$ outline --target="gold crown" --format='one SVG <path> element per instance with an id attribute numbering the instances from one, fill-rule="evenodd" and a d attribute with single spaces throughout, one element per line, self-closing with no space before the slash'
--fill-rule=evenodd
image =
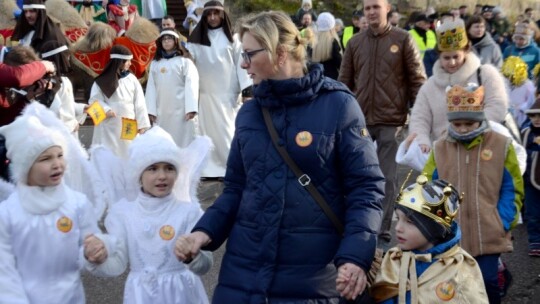
<path id="1" fill-rule="evenodd" d="M 454 20 L 448 20 L 441 24 L 437 30 L 437 37 L 438 47 L 439 51 L 455 51 L 460 50 L 467 46 L 468 42 L 467 34 L 463 20 L 459 19 Z"/>
<path id="2" fill-rule="evenodd" d="M 458 85 L 454 85 L 447 93 L 447 100 L 448 112 L 479 112 L 483 111 L 484 99 L 484 88 L 482 85 L 472 92 Z"/>
<path id="3" fill-rule="evenodd" d="M 424 185 L 428 184 L 428 179 L 425 173 L 417 177 L 415 187 L 409 186 L 406 192 L 404 192 L 404 186 L 412 172 L 412 170 L 401 188 L 397 200 L 397 204 L 418 212 L 430 218 L 448 228 L 450 228 L 454 218 L 457 214 L 457 209 L 463 198 L 463 193 L 457 198 L 458 202 L 453 202 L 449 199 L 453 192 L 453 188 L 451 184 L 449 184 L 443 188 L 443 196 L 440 201 L 430 202 L 424 196 Z"/>

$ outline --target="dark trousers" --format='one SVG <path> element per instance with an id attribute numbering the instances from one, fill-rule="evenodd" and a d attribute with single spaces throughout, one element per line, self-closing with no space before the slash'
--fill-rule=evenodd
<path id="1" fill-rule="evenodd" d="M 525 186 L 525 219 L 527 227 L 529 247 L 529 249 L 540 249 L 540 190 L 536 189 L 533 185 L 526 181 Z"/>
<path id="2" fill-rule="evenodd" d="M 482 273 L 486 290 L 490 304 L 500 304 L 501 302 L 500 289 L 498 283 L 498 260 L 501 254 L 494 254 L 490 255 L 475 256 L 475 258 L 479 266 Z"/>
<path id="3" fill-rule="evenodd" d="M 382 203 L 383 211 L 383 218 L 378 238 L 388 242 L 391 240 L 391 232 L 390 232 L 395 200 L 395 192 L 397 181 L 397 163 L 395 162 L 395 158 L 398 148 L 398 143 L 395 136 L 396 136 L 397 126 L 374 125 L 372 126 L 368 126 L 368 130 L 371 136 L 377 145 L 377 154 L 379 162 L 379 165 L 386 181 L 385 188 L 385 197 Z"/>

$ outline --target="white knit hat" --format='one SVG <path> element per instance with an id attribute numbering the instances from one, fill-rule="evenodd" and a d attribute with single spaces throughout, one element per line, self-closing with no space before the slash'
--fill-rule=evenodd
<path id="1" fill-rule="evenodd" d="M 10 124 L 0 128 L 0 134 L 4 135 L 6 139 L 7 156 L 10 162 L 11 177 L 13 181 L 26 184 L 29 172 L 31 167 L 40 154 L 49 148 L 55 146 L 62 147 L 64 154 L 66 153 L 66 143 L 61 133 L 57 131 L 44 126 L 37 117 L 29 115 L 21 115 L 15 121 Z"/>
<path id="2" fill-rule="evenodd" d="M 146 168 L 153 164 L 161 162 L 169 163 L 175 167 L 178 175 L 181 168 L 180 160 L 181 158 L 180 150 L 176 145 L 170 134 L 158 126 L 154 126 L 143 134 L 135 138 L 132 142 L 129 148 L 129 157 L 130 177 L 131 181 L 140 184 L 140 179 L 142 174 Z"/>
<path id="3" fill-rule="evenodd" d="M 329 31 L 333 28 L 334 28 L 336 22 L 334 17 L 331 13 L 327 12 L 322 12 L 318 17 L 316 22 L 317 24 L 317 30 L 320 32 Z"/>

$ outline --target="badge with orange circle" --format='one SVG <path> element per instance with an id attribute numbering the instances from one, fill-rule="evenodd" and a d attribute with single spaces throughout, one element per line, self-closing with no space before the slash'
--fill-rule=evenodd
<path id="1" fill-rule="evenodd" d="M 304 148 L 304 147 L 308 147 L 312 142 L 313 141 L 313 137 L 311 133 L 307 131 L 301 131 L 296 135 L 295 140 L 297 145 Z"/>
<path id="2" fill-rule="evenodd" d="M 163 66 L 160 70 L 161 73 L 163 74 L 167 72 L 167 69 L 164 67 Z"/>
<path id="3" fill-rule="evenodd" d="M 167 241 L 170 240 L 174 237 L 175 233 L 175 231 L 173 227 L 169 225 L 165 225 L 160 228 L 159 234 L 162 239 Z"/>
<path id="4" fill-rule="evenodd" d="M 456 287 L 454 282 L 452 281 L 445 281 L 447 282 L 442 282 L 437 285 L 436 287 L 436 291 L 435 291 L 438 298 L 444 301 L 448 301 L 452 299 L 455 295 L 455 291 Z"/>
<path id="5" fill-rule="evenodd" d="M 486 161 L 488 161 L 492 159 L 493 155 L 493 151 L 489 149 L 485 149 L 481 151 L 481 158 Z"/>
<path id="6" fill-rule="evenodd" d="M 395 44 L 394 44 L 390 47 L 390 51 L 393 53 L 397 53 L 399 50 L 399 46 Z"/>
<path id="7" fill-rule="evenodd" d="M 62 232 L 64 233 L 68 233 L 72 229 L 73 223 L 71 219 L 65 216 L 64 216 L 57 220 L 56 225 L 57 229 Z"/>

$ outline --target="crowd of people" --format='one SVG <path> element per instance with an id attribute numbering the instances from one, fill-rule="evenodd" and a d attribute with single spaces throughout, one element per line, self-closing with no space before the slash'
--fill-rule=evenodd
<path id="1" fill-rule="evenodd" d="M 86 100 L 77 104 L 70 76 L 73 63 L 71 45 L 57 19 L 49 17 L 44 0 L 22 0 L 10 44 L 1 47 L 0 68 L 0 303 L 85 303 L 80 273 L 83 269 L 97 276 L 116 277 L 130 269 L 124 291 L 124 303 L 209 303 L 200 276 L 211 270 L 214 250 L 226 246 L 212 303 L 432 303 L 451 300 L 460 303 L 502 303 L 511 276 L 500 256 L 513 250 L 511 230 L 520 222 L 527 224 L 529 257 L 540 257 L 540 184 L 537 159 L 540 148 L 540 31 L 530 8 L 512 24 L 498 7 L 477 4 L 474 14 L 468 15 L 466 5 L 438 13 L 431 8 L 412 13 L 406 22 L 387 0 L 362 0 L 362 9 L 351 12 L 351 26 L 347 26 L 330 12 L 316 11 L 311 0 L 302 0 L 297 12 L 268 11 L 250 14 L 232 22 L 223 1 L 185 1 L 187 39 L 178 30 L 163 1 L 84 1 L 75 6 L 89 28 L 88 35 L 100 41 L 109 36 L 112 43 L 98 52 L 102 57 Z M 140 50 L 120 38 L 142 17 L 160 25 L 157 37 Z M 200 208 L 196 193 L 199 182 L 211 180 L 223 181 L 223 192 L 205 212 Z M 417 170 L 414 184 L 398 186 L 398 163 Z M 92 147 L 83 148 L 77 130 L 88 119 L 93 121 Z"/>

